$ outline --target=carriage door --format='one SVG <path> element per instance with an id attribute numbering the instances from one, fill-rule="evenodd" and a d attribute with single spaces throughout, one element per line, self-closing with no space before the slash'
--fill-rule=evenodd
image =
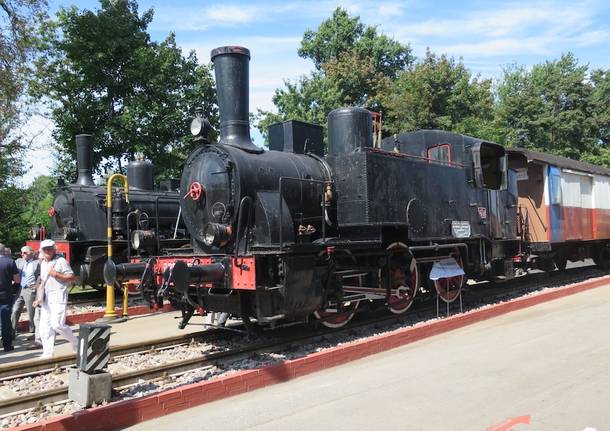
<path id="1" fill-rule="evenodd" d="M 564 240 L 587 240 L 593 238 L 592 207 L 592 177 L 586 174 L 566 169 L 562 171 L 562 180 L 561 184 L 562 198 L 561 217 Z"/>
<path id="2" fill-rule="evenodd" d="M 579 175 L 580 179 L 581 215 L 580 219 L 581 223 L 582 240 L 588 240 L 593 239 L 593 218 L 592 191 L 593 187 L 592 182 L 592 176 L 586 175 Z"/>

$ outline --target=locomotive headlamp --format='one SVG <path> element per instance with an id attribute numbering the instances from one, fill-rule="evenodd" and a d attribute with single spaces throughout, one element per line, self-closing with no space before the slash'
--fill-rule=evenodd
<path id="1" fill-rule="evenodd" d="M 191 132 L 193 136 L 198 136 L 201 132 L 203 128 L 203 119 L 199 117 L 195 117 L 192 121 L 190 127 Z"/>
<path id="2" fill-rule="evenodd" d="M 205 245 L 210 246 L 221 246 L 227 243 L 231 235 L 231 227 L 226 225 L 215 223 L 209 223 L 204 227 L 203 241 Z"/>
<path id="3" fill-rule="evenodd" d="M 202 109 L 198 108 L 197 113 L 191 123 L 190 127 L 191 133 L 195 139 L 202 139 L 207 141 L 211 126 L 208 120 L 203 117 L 203 113 Z"/>
<path id="4" fill-rule="evenodd" d="M 131 236 L 132 247 L 137 250 L 141 250 L 149 248 L 155 245 L 155 235 L 153 231 L 149 230 L 134 230 Z"/>

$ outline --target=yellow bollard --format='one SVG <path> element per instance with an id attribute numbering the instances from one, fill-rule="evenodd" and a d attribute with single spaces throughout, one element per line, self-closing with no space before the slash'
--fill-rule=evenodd
<path id="1" fill-rule="evenodd" d="M 121 174 L 112 174 L 107 181 L 107 195 L 106 199 L 107 215 L 107 257 L 108 261 L 111 261 L 113 256 L 112 243 L 112 183 L 116 178 L 120 178 L 123 182 L 125 193 L 125 198 L 127 203 L 129 202 L 128 193 L 128 181 L 126 176 Z M 104 319 L 112 320 L 118 317 L 115 310 L 115 300 L 114 285 L 110 284 L 106 284 L 106 307 L 104 317 Z"/>
<path id="2" fill-rule="evenodd" d="M 128 315 L 128 283 L 124 283 L 123 288 L 123 310 L 122 317 L 127 319 Z"/>

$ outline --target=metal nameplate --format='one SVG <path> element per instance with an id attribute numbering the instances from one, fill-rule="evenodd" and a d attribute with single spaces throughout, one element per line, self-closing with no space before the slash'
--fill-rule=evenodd
<path id="1" fill-rule="evenodd" d="M 455 220 L 451 222 L 451 228 L 452 236 L 456 238 L 466 238 L 470 237 L 471 233 L 471 229 L 469 221 L 457 221 Z"/>

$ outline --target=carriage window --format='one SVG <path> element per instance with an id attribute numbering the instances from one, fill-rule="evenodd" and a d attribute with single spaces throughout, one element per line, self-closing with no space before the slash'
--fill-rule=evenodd
<path id="1" fill-rule="evenodd" d="M 561 177 L 560 175 L 555 174 L 551 174 L 551 204 L 561 204 L 562 200 Z"/>
<path id="2" fill-rule="evenodd" d="M 427 157 L 430 161 L 434 161 L 449 165 L 451 164 L 451 153 L 449 144 L 440 144 L 442 145 L 437 145 L 433 147 L 428 148 Z"/>

